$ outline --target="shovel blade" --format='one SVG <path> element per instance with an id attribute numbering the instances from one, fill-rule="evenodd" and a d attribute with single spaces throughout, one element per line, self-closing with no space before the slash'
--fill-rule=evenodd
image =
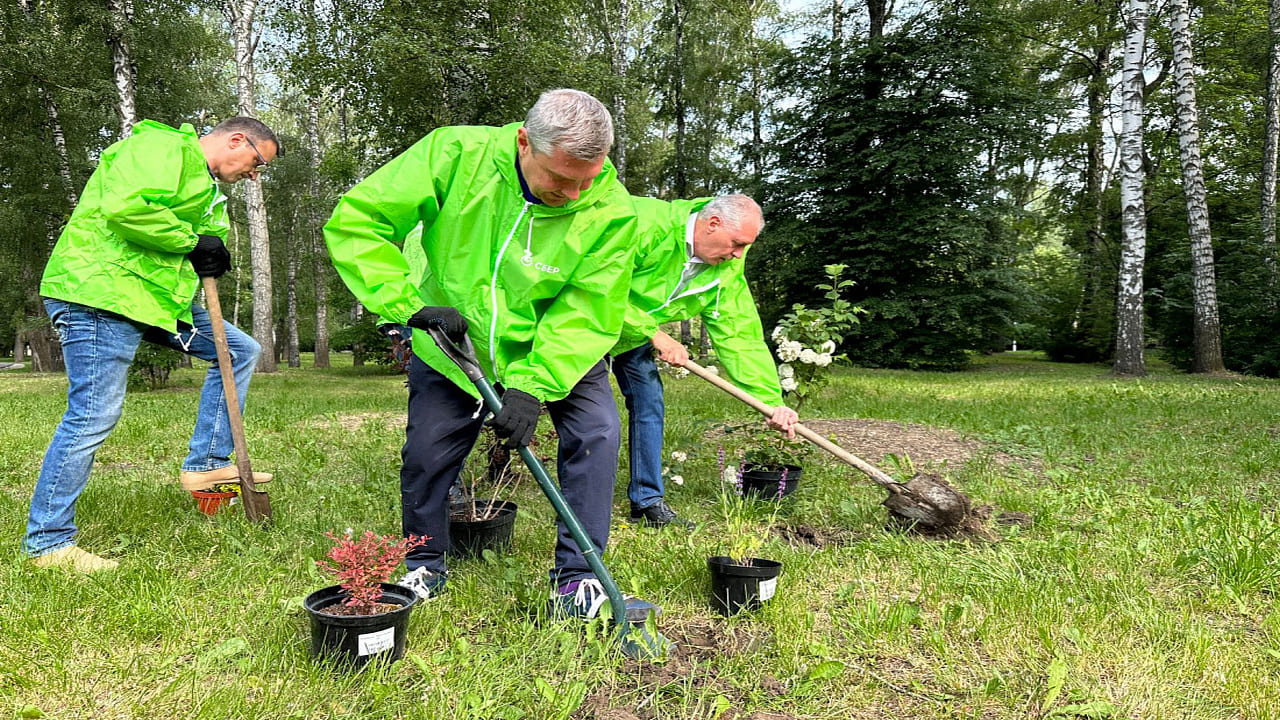
<path id="1" fill-rule="evenodd" d="M 246 518 L 251 522 L 261 525 L 268 524 L 272 518 L 272 510 L 268 493 L 257 490 L 251 490 L 242 486 L 241 495 L 241 500 L 245 510 Z"/>

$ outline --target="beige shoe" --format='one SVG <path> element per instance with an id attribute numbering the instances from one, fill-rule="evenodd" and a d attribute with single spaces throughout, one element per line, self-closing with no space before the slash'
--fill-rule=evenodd
<path id="1" fill-rule="evenodd" d="M 237 466 L 233 464 L 212 470 L 199 472 L 195 471 L 183 471 L 180 475 L 180 482 L 183 489 L 189 491 L 207 491 L 219 484 L 239 482 L 239 472 Z M 262 473 L 254 471 L 253 475 L 255 486 L 272 481 L 273 475 L 269 473 Z"/>
<path id="2" fill-rule="evenodd" d="M 98 556 L 83 550 L 77 546 L 71 545 L 50 553 L 33 558 L 32 563 L 38 568 L 64 568 L 83 573 L 91 573 L 113 570 L 118 567 L 118 562 Z"/>

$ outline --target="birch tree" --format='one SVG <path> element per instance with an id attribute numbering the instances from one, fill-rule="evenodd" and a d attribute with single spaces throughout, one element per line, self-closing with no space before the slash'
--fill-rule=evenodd
<path id="1" fill-rule="evenodd" d="M 1270 282 L 1274 288 L 1276 281 L 1277 244 L 1276 237 L 1277 150 L 1280 145 L 1280 0 L 1269 0 L 1269 50 L 1265 105 L 1266 109 L 1265 131 L 1261 177 L 1261 230 L 1266 259 L 1271 269 Z"/>
<path id="2" fill-rule="evenodd" d="M 253 336 L 263 348 L 257 370 L 261 372 L 276 372 L 276 363 L 271 262 L 266 210 L 260 180 L 245 180 L 246 213 L 250 239 L 253 297 Z M 224 8 L 233 32 L 239 114 L 256 118 L 254 56 L 260 36 L 253 31 L 257 0 L 229 0 Z"/>
<path id="3" fill-rule="evenodd" d="M 1146 245 L 1143 151 L 1143 120 L 1145 85 L 1144 72 L 1148 6 L 1147 0 L 1129 0 L 1121 88 L 1122 129 L 1119 148 L 1122 246 L 1117 295 L 1117 340 L 1113 374 L 1135 376 L 1145 376 L 1143 280 Z"/>
<path id="4" fill-rule="evenodd" d="M 118 97 L 117 113 L 121 124 L 120 139 L 128 138 L 138 118 L 136 102 L 137 70 L 129 47 L 129 36 L 132 28 L 134 13 L 133 0 L 109 0 L 109 8 L 111 16 L 111 36 L 109 40 L 112 49 L 113 63 L 113 78 Z"/>
<path id="5" fill-rule="evenodd" d="M 1194 352 L 1192 372 L 1211 373 L 1224 371 L 1215 276 L 1214 260 L 1200 142 L 1188 0 L 1172 0 L 1172 45 L 1176 90 L 1175 100 L 1184 193 L 1186 197 L 1192 266 L 1194 333 Z"/>

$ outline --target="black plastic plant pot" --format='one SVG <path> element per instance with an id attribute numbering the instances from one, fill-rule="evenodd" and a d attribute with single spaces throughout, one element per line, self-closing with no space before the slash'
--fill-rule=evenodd
<path id="1" fill-rule="evenodd" d="M 482 520 L 465 520 L 466 504 L 456 504 L 451 507 L 449 530 L 450 534 L 449 555 L 460 558 L 480 557 L 485 549 L 490 549 L 497 553 L 504 553 L 510 548 L 517 511 L 517 504 L 509 501 L 498 501 L 491 504 L 476 503 L 477 514 L 493 514 L 489 518 Z"/>
<path id="2" fill-rule="evenodd" d="M 347 599 L 348 595 L 339 584 L 314 591 L 304 599 L 304 605 L 311 619 L 311 646 L 314 657 L 329 659 L 357 671 L 372 661 L 393 662 L 403 657 L 410 613 L 419 600 L 415 592 L 403 586 L 382 582 L 382 595 L 379 602 L 400 605 L 396 610 L 375 615 L 359 616 L 336 615 L 325 613 L 323 609 Z"/>
<path id="3" fill-rule="evenodd" d="M 761 558 L 747 558 L 744 564 L 725 556 L 714 556 L 707 561 L 711 576 L 712 606 L 725 615 L 732 615 L 744 610 L 757 610 L 775 594 L 778 578 L 782 569 L 782 563 Z"/>
<path id="4" fill-rule="evenodd" d="M 743 465 L 742 476 L 742 484 L 743 494 L 768 499 L 787 497 L 795 491 L 800 481 L 803 471 L 799 466 L 789 465 L 778 467 L 762 467 L 748 463 Z"/>

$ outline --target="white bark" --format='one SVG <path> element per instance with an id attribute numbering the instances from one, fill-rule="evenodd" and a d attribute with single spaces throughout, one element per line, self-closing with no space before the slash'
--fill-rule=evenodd
<path id="1" fill-rule="evenodd" d="M 1214 260 L 1200 143 L 1188 0 L 1172 0 L 1171 7 L 1173 15 L 1172 42 L 1176 92 L 1175 99 L 1184 190 L 1187 206 L 1192 266 L 1194 313 L 1194 354 L 1192 371 L 1200 374 L 1224 371 L 1216 290 Z"/>
<path id="2" fill-rule="evenodd" d="M 327 321 L 328 310 L 327 301 L 327 253 L 322 236 L 323 214 L 319 211 L 318 204 L 321 185 L 318 177 L 320 161 L 321 144 L 319 140 L 319 98 L 312 96 L 309 101 L 307 125 L 307 138 L 310 154 L 312 182 L 308 237 L 312 257 L 315 304 L 315 344 L 312 367 L 330 368 L 330 342 Z"/>
<path id="3" fill-rule="evenodd" d="M 1270 280 L 1273 287 L 1277 280 L 1276 266 L 1277 256 L 1276 221 L 1277 157 L 1280 144 L 1280 0 L 1269 0 L 1269 13 L 1270 47 L 1266 90 L 1266 114 L 1262 169 L 1261 174 L 1261 221 L 1262 239 L 1266 261 L 1271 269 Z"/>
<path id="4" fill-rule="evenodd" d="M 1148 14 L 1148 0 L 1129 0 L 1129 17 L 1127 22 L 1121 90 L 1122 128 L 1120 143 L 1121 178 L 1120 182 L 1122 245 L 1117 294 L 1117 341 L 1113 373 L 1120 375 L 1145 375 L 1143 280 L 1146 238 L 1143 153 L 1143 109 L 1145 82 L 1143 75 Z"/>
<path id="5" fill-rule="evenodd" d="M 133 61 L 128 41 L 128 33 L 133 21 L 134 12 L 133 0 L 109 0 L 112 34 L 110 41 L 113 55 L 114 81 L 119 97 L 117 111 L 121 124 L 120 138 L 125 138 L 130 135 L 133 125 L 137 122 L 136 93 L 136 65 Z"/>
<path id="6" fill-rule="evenodd" d="M 298 207 L 294 205 L 293 220 L 290 226 L 293 232 L 286 239 L 285 247 L 287 256 L 286 263 L 286 361 L 289 368 L 301 368 L 299 351 L 298 307 L 296 282 L 299 263 L 299 244 L 296 240 L 298 224 Z"/>
<path id="7" fill-rule="evenodd" d="M 266 211 L 260 181 L 245 180 L 246 213 L 250 239 L 254 307 L 252 336 L 263 346 L 257 370 L 261 372 L 276 372 L 276 364 L 271 261 Z M 256 10 L 256 0 L 230 0 L 224 8 L 233 30 L 239 113 L 246 116 L 256 116 L 254 58 L 258 37 L 254 31 L 254 17 Z"/>

